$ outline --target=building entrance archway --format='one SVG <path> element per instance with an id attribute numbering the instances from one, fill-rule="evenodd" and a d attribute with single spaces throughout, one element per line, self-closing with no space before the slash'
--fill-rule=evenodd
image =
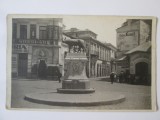
<path id="1" fill-rule="evenodd" d="M 138 81 L 138 83 L 143 84 L 147 84 L 148 82 L 148 68 L 149 70 L 148 65 L 146 62 L 138 62 L 135 66 L 135 71 Z"/>

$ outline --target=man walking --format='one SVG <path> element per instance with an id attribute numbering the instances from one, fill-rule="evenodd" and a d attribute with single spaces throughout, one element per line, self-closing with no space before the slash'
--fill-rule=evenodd
<path id="1" fill-rule="evenodd" d="M 114 81 L 114 73 L 113 71 L 110 75 L 111 83 L 112 85 Z"/>
<path id="2" fill-rule="evenodd" d="M 58 78 L 60 84 L 61 80 L 62 75 L 59 71 Z"/>
<path id="3" fill-rule="evenodd" d="M 61 80 L 60 78 L 62 77 L 62 75 L 57 67 L 56 66 L 55 73 L 55 77 L 56 75 L 60 84 Z"/>

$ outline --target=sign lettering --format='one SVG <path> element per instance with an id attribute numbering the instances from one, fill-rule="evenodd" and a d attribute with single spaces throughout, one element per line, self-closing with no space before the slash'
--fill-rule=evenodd
<path id="1" fill-rule="evenodd" d="M 17 40 L 16 43 L 21 44 L 50 44 L 50 42 L 46 40 Z"/>
<path id="2" fill-rule="evenodd" d="M 13 52 L 22 53 L 27 53 L 28 51 L 28 46 L 24 44 L 14 44 L 13 47 Z"/>

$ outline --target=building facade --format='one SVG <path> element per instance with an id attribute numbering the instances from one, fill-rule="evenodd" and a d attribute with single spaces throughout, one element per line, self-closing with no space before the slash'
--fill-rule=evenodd
<path id="1" fill-rule="evenodd" d="M 48 66 L 56 66 L 61 67 L 63 66 L 62 61 L 60 61 L 63 56 L 64 55 L 60 55 L 62 40 L 62 28 L 61 23 L 62 25 L 62 19 L 56 18 L 50 19 L 52 18 L 44 19 L 24 19 L 18 18 L 12 20 L 12 47 L 12 77 L 29 77 L 27 78 L 38 76 L 38 66 L 43 66 L 44 63 Z M 61 71 L 62 73 L 62 68 Z"/>
<path id="2" fill-rule="evenodd" d="M 151 30 L 151 24 L 149 20 L 127 20 L 120 28 L 116 29 L 117 33 L 117 47 L 120 51 L 124 51 L 124 52 L 132 49 L 136 47 L 141 44 L 142 44 L 148 40 L 150 40 Z"/>
<path id="3" fill-rule="evenodd" d="M 150 78 L 151 74 L 150 69 L 151 71 L 151 34 L 152 22 L 153 21 L 149 20 L 130 19 L 125 22 L 124 22 L 120 28 L 116 29 L 117 33 L 117 46 L 118 50 L 116 55 L 117 55 L 116 63 L 117 69 L 117 73 L 119 73 L 122 71 L 133 76 L 134 76 L 134 81 L 136 81 L 138 83 L 146 84 L 150 84 L 151 80 Z M 145 77 L 146 75 L 147 77 L 147 78 Z"/>
<path id="4" fill-rule="evenodd" d="M 110 49 L 110 62 L 111 68 L 111 72 L 116 72 L 116 65 L 115 61 L 116 57 L 117 48 L 110 43 L 105 43 L 105 45 L 107 45 Z"/>
<path id="5" fill-rule="evenodd" d="M 64 31 L 67 35 L 72 37 L 74 38 L 78 38 L 84 40 L 85 47 L 86 49 L 86 53 L 88 58 L 87 71 L 87 76 L 90 77 L 101 77 L 108 76 L 110 74 L 111 70 L 111 63 L 110 65 L 111 57 L 111 53 L 114 57 L 114 53 L 113 51 L 111 52 L 112 49 L 107 45 L 97 40 L 97 34 L 87 29 L 85 30 L 79 30 L 76 28 L 72 28 L 69 30 Z"/>

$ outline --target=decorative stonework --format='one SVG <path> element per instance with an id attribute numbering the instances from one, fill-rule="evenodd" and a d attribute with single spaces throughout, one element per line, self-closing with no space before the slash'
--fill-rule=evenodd
<path id="1" fill-rule="evenodd" d="M 135 69 L 136 64 L 140 62 L 144 62 L 148 64 L 149 68 L 148 69 L 148 73 L 152 72 L 150 71 L 151 69 L 151 62 L 148 54 L 142 53 L 137 53 L 139 54 L 135 54 L 131 56 L 130 65 L 130 72 L 131 74 L 135 74 L 136 72 L 136 67 Z"/>
<path id="2" fill-rule="evenodd" d="M 78 54 L 72 53 L 68 53 L 68 54 L 65 60 L 66 61 L 66 65 L 65 63 L 67 69 L 66 70 L 65 76 L 66 76 L 64 81 L 62 83 L 62 88 L 57 90 L 59 92 L 68 92 L 83 93 L 94 92 L 95 90 L 90 88 L 90 82 L 87 77 L 86 74 L 86 64 L 88 60 L 87 59 L 86 55 L 83 53 L 76 53 Z"/>

